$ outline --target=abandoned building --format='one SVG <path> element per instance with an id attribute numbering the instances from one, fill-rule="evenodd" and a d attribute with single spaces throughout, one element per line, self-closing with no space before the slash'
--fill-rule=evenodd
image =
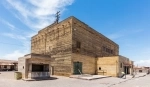
<path id="1" fill-rule="evenodd" d="M 27 55 L 23 57 L 19 58 L 19 68 L 18 66 L 19 71 L 23 73 L 23 78 L 32 78 L 45 76 L 52 75 L 58 75 L 69 76 L 75 74 L 98 74 L 114 76 L 119 76 L 122 71 L 124 71 L 128 74 L 131 74 L 132 72 L 133 61 L 119 55 L 119 45 L 114 42 L 106 37 L 100 33 L 96 31 L 89 26 L 78 19 L 72 16 L 60 22 L 56 22 L 39 31 L 37 35 L 33 36 L 31 42 L 31 54 Z"/>
<path id="2" fill-rule="evenodd" d="M 149 69 L 150 71 L 150 67 L 143 67 L 145 66 L 142 67 L 134 66 L 135 75 L 137 73 L 147 73 L 148 71 Z"/>
<path id="3" fill-rule="evenodd" d="M 12 60 L 8 60 L 0 59 L 0 71 L 14 71 L 18 70 L 18 61 Z"/>

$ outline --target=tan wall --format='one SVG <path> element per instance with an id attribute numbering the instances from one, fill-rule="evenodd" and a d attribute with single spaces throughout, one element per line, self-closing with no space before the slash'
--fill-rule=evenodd
<path id="1" fill-rule="evenodd" d="M 82 62 L 82 73 L 85 74 L 95 74 L 96 69 L 95 71 L 96 67 L 96 61 L 94 57 L 87 56 L 79 54 L 77 54 L 73 53 L 72 56 L 72 75 L 73 73 L 73 62 L 78 62 L 76 61 Z"/>
<path id="2" fill-rule="evenodd" d="M 39 31 L 37 35 L 33 36 L 31 42 L 31 53 L 42 54 L 50 55 L 51 57 L 51 65 L 53 68 L 53 73 L 56 75 L 70 75 L 72 72 L 72 61 L 76 61 L 78 60 L 83 62 L 83 73 L 92 74 L 96 73 L 95 72 L 96 63 L 95 62 L 95 57 L 105 56 L 109 56 L 118 55 L 119 51 L 119 46 L 115 43 L 103 35 L 99 33 L 90 27 L 74 17 L 70 17 L 59 23 L 58 24 L 54 24 L 50 25 L 43 29 Z M 76 43 L 77 41 L 81 42 L 81 48 L 80 48 L 77 53 Z M 71 53 L 81 54 L 79 55 L 75 55 Z"/>
<path id="3" fill-rule="evenodd" d="M 118 56 L 113 56 L 115 57 L 101 57 L 97 58 L 97 74 L 103 75 L 114 76 L 119 76 L 116 74 L 120 73 L 118 71 Z M 99 67 L 101 67 L 101 70 L 99 70 Z"/>
<path id="4" fill-rule="evenodd" d="M 43 29 L 38 32 L 38 34 L 32 37 L 32 40 L 31 45 L 32 43 L 31 51 L 32 53 L 43 54 L 49 55 L 51 56 L 51 60 L 52 72 L 55 75 L 63 75 L 67 76 L 71 74 L 71 61 L 72 45 L 72 27 L 71 22 L 72 24 L 72 20 L 73 19 L 69 18 L 63 21 L 58 23 L 59 24 L 54 24 L 50 25 Z"/>
<path id="5" fill-rule="evenodd" d="M 71 74 L 71 55 L 69 54 L 67 55 L 59 55 L 61 56 L 57 55 L 54 57 L 54 56 L 52 57 L 56 59 L 54 60 L 52 60 L 51 65 L 53 67 L 52 70 L 53 74 L 56 75 L 66 76 L 70 76 Z"/>
<path id="6" fill-rule="evenodd" d="M 68 49 L 71 45 L 72 39 L 71 41 L 72 37 L 72 27 L 71 22 L 72 24 L 72 19 L 67 19 L 63 21 L 58 24 L 54 24 L 50 25 L 43 29 L 39 31 L 37 35 L 33 36 L 31 42 L 31 53 L 44 54 L 48 54 L 55 55 L 57 50 L 57 53 L 61 54 L 62 52 L 59 51 L 64 51 L 62 50 L 68 47 Z"/>
<path id="7" fill-rule="evenodd" d="M 73 36 L 72 34 L 73 48 L 73 53 L 77 53 L 77 50 L 79 50 L 78 52 L 81 54 L 95 57 L 110 56 L 118 55 L 119 51 L 119 46 L 111 40 L 106 37 L 103 35 L 99 33 L 84 23 L 79 20 L 75 18 L 73 18 L 72 28 Z M 81 48 L 79 49 L 76 48 L 77 41 L 80 42 L 81 42 Z"/>
<path id="8" fill-rule="evenodd" d="M 131 65 L 129 69 L 131 75 L 133 73 L 133 69 L 132 64 L 133 66 L 133 61 L 132 61 L 125 57 L 121 56 L 113 56 L 111 57 L 99 57 L 97 60 L 97 70 L 98 74 L 114 76 L 121 76 L 122 75 L 121 72 L 124 72 L 124 67 L 125 65 L 123 64 L 130 64 Z M 101 70 L 99 70 L 99 67 L 101 67 Z M 121 69 L 121 65 L 122 63 L 122 67 Z"/>

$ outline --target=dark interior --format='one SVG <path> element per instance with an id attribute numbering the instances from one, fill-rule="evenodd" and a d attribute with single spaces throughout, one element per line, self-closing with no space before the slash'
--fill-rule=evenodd
<path id="1" fill-rule="evenodd" d="M 32 72 L 40 72 L 49 71 L 49 65 L 47 64 L 32 64 Z"/>

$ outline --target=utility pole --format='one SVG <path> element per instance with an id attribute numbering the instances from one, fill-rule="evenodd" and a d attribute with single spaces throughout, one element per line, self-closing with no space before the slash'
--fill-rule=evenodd
<path id="1" fill-rule="evenodd" d="M 58 24 L 60 16 L 59 12 L 60 14 L 60 11 L 59 11 L 57 12 L 55 18 L 56 16 L 56 20 L 55 23 L 57 23 Z"/>

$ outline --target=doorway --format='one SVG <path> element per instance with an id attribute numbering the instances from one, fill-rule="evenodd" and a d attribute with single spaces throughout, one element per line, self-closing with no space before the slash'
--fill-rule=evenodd
<path id="1" fill-rule="evenodd" d="M 73 67 L 74 71 L 73 74 L 77 75 L 78 74 L 82 74 L 82 62 L 73 62 Z"/>
<path id="2" fill-rule="evenodd" d="M 124 66 L 124 71 L 126 74 L 130 74 L 130 71 L 128 66 Z"/>

